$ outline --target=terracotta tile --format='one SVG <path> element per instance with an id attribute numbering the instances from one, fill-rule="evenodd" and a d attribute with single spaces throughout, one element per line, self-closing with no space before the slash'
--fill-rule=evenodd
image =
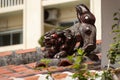
<path id="1" fill-rule="evenodd" d="M 0 75 L 0 79 L 1 78 L 4 76 Z"/>
<path id="2" fill-rule="evenodd" d="M 4 75 L 0 75 L 0 79 L 2 78 L 6 78 L 5 77 Z"/>
<path id="3" fill-rule="evenodd" d="M 24 75 L 22 74 L 17 73 L 13 73 L 11 74 L 7 74 L 7 76 L 12 77 L 19 77 Z"/>
<path id="4" fill-rule="evenodd" d="M 37 70 L 37 72 L 41 74 L 46 73 L 48 73 L 48 71 L 53 72 L 57 72 L 62 71 L 66 68 L 62 67 L 58 67 L 50 66 L 52 67 L 44 68 L 41 70 Z"/>
<path id="5" fill-rule="evenodd" d="M 66 73 L 57 73 L 52 75 L 55 80 L 60 80 L 65 78 L 69 75 Z"/>
<path id="6" fill-rule="evenodd" d="M 30 49 L 28 49 L 22 50 L 17 50 L 16 53 L 19 54 L 31 52 L 35 52 L 37 50 L 34 48 Z"/>
<path id="7" fill-rule="evenodd" d="M 60 67 L 49 67 L 48 70 L 51 71 L 60 71 L 66 68 Z"/>
<path id="8" fill-rule="evenodd" d="M 7 55 L 11 55 L 13 53 L 11 51 L 8 51 L 4 52 L 0 52 L 0 57 L 7 56 Z"/>
<path id="9" fill-rule="evenodd" d="M 98 40 L 97 39 L 96 44 L 101 44 L 102 42 L 102 40 Z"/>
<path id="10" fill-rule="evenodd" d="M 4 66 L 7 68 L 15 67 L 17 65 L 6 65 L 8 66 Z"/>
<path id="11" fill-rule="evenodd" d="M 4 68 L 6 67 L 0 67 L 0 74 L 8 74 L 13 72 L 7 69 Z"/>
<path id="12" fill-rule="evenodd" d="M 39 74 L 41 72 L 37 70 L 32 70 L 30 69 L 25 71 L 24 70 L 23 74 L 28 75 L 32 75 Z"/>
<path id="13" fill-rule="evenodd" d="M 25 78 L 23 79 L 25 80 L 38 80 L 39 76 L 30 76 Z"/>
<path id="14" fill-rule="evenodd" d="M 25 65 L 31 68 L 35 68 L 36 62 L 27 64 Z"/>
<path id="15" fill-rule="evenodd" d="M 20 72 L 28 70 L 28 68 L 27 68 L 23 65 L 19 65 L 17 66 L 13 66 L 9 67 L 10 69 L 16 71 L 16 72 Z"/>
<path id="16" fill-rule="evenodd" d="M 16 73 L 8 74 L 6 75 L 10 77 L 23 78 L 27 76 L 32 76 L 36 74 L 32 73 L 26 73 L 22 72 L 18 72 Z"/>
<path id="17" fill-rule="evenodd" d="M 21 68 L 17 66 L 17 70 L 16 68 L 13 69 L 17 72 L 11 74 L 7 74 L 7 76 L 12 77 L 24 77 L 33 75 L 38 74 L 41 72 L 39 71 L 34 70 L 30 69 L 27 69 Z M 18 68 L 19 68 L 19 69 L 18 70 Z"/>
<path id="18" fill-rule="evenodd" d="M 0 78 L 0 80 L 10 80 L 12 79 L 6 78 Z"/>
<path id="19" fill-rule="evenodd" d="M 94 62 L 90 61 L 86 61 L 88 62 L 84 62 L 89 65 L 91 64 L 94 64 Z"/>
<path id="20" fill-rule="evenodd" d="M 0 80 L 3 80 L 1 79 L 6 80 L 10 80 L 8 75 L 0 75 L 3 77 L 0 77 Z"/>
<path id="21" fill-rule="evenodd" d="M 65 67 L 58 67 L 57 69 L 58 71 L 61 70 L 65 69 Z"/>

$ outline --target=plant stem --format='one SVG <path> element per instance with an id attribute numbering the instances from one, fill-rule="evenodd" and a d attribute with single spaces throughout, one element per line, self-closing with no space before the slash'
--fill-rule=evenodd
<path id="1" fill-rule="evenodd" d="M 110 66 L 110 58 L 108 61 L 107 70 L 109 70 Z"/>

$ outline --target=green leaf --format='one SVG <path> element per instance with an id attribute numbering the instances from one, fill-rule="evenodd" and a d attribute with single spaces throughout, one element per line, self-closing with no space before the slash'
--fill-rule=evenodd
<path id="1" fill-rule="evenodd" d="M 74 79 L 78 77 L 78 74 L 74 73 L 72 76 L 73 79 L 74 77 Z"/>
<path id="2" fill-rule="evenodd" d="M 120 64 L 120 61 L 117 63 Z"/>
<path id="3" fill-rule="evenodd" d="M 84 50 L 80 49 L 77 49 L 78 54 L 82 56 L 84 54 Z"/>
<path id="4" fill-rule="evenodd" d="M 118 13 L 116 12 L 112 15 L 115 17 Z"/>
<path id="5" fill-rule="evenodd" d="M 111 32 L 120 32 L 120 30 L 114 30 Z"/>
<path id="6" fill-rule="evenodd" d="M 116 37 L 113 37 L 114 40 L 116 40 Z"/>
<path id="7" fill-rule="evenodd" d="M 41 59 L 40 62 L 42 62 L 48 65 L 51 61 L 50 59 Z"/>
<path id="8" fill-rule="evenodd" d="M 114 29 L 117 25 L 118 24 L 114 24 L 113 26 L 112 24 L 112 29 Z"/>
<path id="9" fill-rule="evenodd" d="M 119 20 L 116 16 L 114 19 L 115 20 Z"/>
<path id="10" fill-rule="evenodd" d="M 73 67 L 75 70 L 79 70 L 80 69 L 80 65 L 76 63 L 73 65 Z"/>
<path id="11" fill-rule="evenodd" d="M 47 74 L 46 79 L 49 80 L 49 76 Z"/>
<path id="12" fill-rule="evenodd" d="M 67 59 L 72 62 L 74 61 L 74 57 L 72 56 L 67 56 Z"/>
<path id="13" fill-rule="evenodd" d="M 38 41 L 38 42 L 43 48 L 43 44 L 44 36 L 41 36 L 39 40 Z"/>

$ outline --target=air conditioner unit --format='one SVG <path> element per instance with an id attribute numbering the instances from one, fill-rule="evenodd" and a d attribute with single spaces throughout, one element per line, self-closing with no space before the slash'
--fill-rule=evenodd
<path id="1" fill-rule="evenodd" d="M 48 9 L 44 11 L 44 20 L 48 22 L 55 21 L 58 19 L 58 9 Z"/>

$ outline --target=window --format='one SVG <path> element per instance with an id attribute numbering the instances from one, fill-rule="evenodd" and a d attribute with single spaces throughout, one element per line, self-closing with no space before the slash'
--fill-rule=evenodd
<path id="1" fill-rule="evenodd" d="M 23 42 L 23 37 L 22 30 L 13 30 L 15 31 L 11 31 L 1 32 L 0 35 L 0 46 L 5 46 L 18 44 L 22 44 Z"/>

